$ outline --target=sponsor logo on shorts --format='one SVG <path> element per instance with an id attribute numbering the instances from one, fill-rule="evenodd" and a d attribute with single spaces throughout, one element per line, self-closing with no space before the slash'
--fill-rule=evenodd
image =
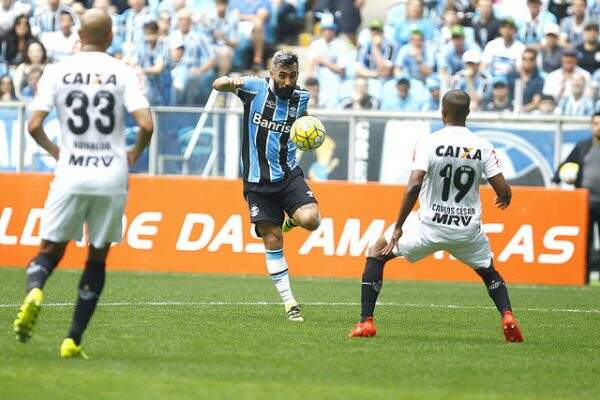
<path id="1" fill-rule="evenodd" d="M 252 217 L 256 217 L 259 213 L 260 211 L 259 207 L 255 204 L 250 207 L 250 214 Z"/>

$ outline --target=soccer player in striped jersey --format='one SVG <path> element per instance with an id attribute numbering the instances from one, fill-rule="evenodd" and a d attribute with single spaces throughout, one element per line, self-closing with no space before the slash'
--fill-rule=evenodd
<path id="1" fill-rule="evenodd" d="M 288 272 L 288 266 L 283 254 L 283 233 L 296 226 L 300 226 L 310 231 L 317 229 L 320 223 L 319 209 L 314 195 L 304 180 L 303 172 L 296 161 L 296 148 L 290 139 L 291 126 L 298 117 L 305 116 L 310 94 L 296 85 L 298 77 L 298 56 L 290 51 L 279 51 L 273 56 L 270 77 L 265 79 L 252 76 L 240 77 L 221 77 L 214 81 L 213 89 L 235 93 L 243 101 L 244 113 L 242 140 L 241 167 L 244 186 L 244 196 L 248 204 L 251 220 L 255 225 L 257 234 L 262 237 L 266 250 L 266 261 L 267 269 L 282 299 L 289 321 L 303 321 L 299 306 L 292 293 Z"/>

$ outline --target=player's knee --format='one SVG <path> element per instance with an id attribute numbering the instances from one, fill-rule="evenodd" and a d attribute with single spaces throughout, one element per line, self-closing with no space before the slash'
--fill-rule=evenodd
<path id="1" fill-rule="evenodd" d="M 311 213 L 306 219 L 302 225 L 304 228 L 310 231 L 314 231 L 315 230 L 319 227 L 321 222 L 320 217 L 318 213 Z"/>
<path id="2" fill-rule="evenodd" d="M 387 242 L 383 236 L 380 236 L 375 243 L 371 246 L 369 248 L 367 252 L 368 257 L 379 258 L 381 257 L 381 253 L 382 251 L 385 247 L 387 243 Z"/>
<path id="3" fill-rule="evenodd" d="M 270 233 L 263 234 L 263 241 L 266 249 L 270 250 L 274 250 L 281 249 L 283 245 L 283 236 L 274 232 L 268 232 Z"/>

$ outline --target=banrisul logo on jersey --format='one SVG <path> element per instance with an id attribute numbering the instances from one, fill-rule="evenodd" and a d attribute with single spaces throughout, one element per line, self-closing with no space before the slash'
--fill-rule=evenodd
<path id="1" fill-rule="evenodd" d="M 286 124 L 285 121 L 281 122 L 271 121 L 263 117 L 262 113 L 254 112 L 252 118 L 252 122 L 256 125 L 265 128 L 269 130 L 274 131 L 281 133 L 290 134 L 291 126 Z"/>

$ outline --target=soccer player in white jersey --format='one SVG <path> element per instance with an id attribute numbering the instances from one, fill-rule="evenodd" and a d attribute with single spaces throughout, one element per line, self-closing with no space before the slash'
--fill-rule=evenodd
<path id="1" fill-rule="evenodd" d="M 94 9 L 84 12 L 79 33 L 82 44 L 81 51 L 56 64 L 47 67 L 40 81 L 28 126 L 28 130 L 37 143 L 57 160 L 55 174 L 44 208 L 40 235 L 42 239 L 40 250 L 27 267 L 26 297 L 13 325 L 19 341 L 25 342 L 30 338 L 43 298 L 43 286 L 63 255 L 68 241 L 82 239 L 85 223 L 89 239 L 88 257 L 81 278 L 71 327 L 60 348 L 61 358 L 79 357 L 88 358 L 81 350 L 81 338 L 95 309 L 104 284 L 106 258 L 112 242 L 120 242 L 122 234 L 122 220 L 127 192 L 128 165 L 132 167 L 149 143 L 154 128 L 148 102 L 143 95 L 141 85 L 133 69 L 105 53 L 112 41 L 112 26 L 110 17 L 102 11 Z M 61 130 L 60 145 L 56 145 L 49 140 L 43 129 L 43 121 L 54 106 L 57 110 Z M 127 151 L 124 132 L 125 109 L 130 112 L 140 129 L 134 147 Z"/>
<path id="2" fill-rule="evenodd" d="M 402 256 L 412 263 L 441 250 L 447 251 L 459 260 L 471 267 L 483 280 L 491 297 L 502 317 L 502 327 L 506 340 L 512 342 L 522 342 L 523 338 L 516 319 L 513 315 L 505 281 L 494 267 L 489 241 L 482 229 L 479 184 L 482 173 L 497 194 L 495 204 L 501 210 L 509 206 L 511 198 L 511 190 L 503 175 L 492 144 L 476 135 L 465 127 L 469 109 L 470 99 L 467 93 L 460 90 L 450 90 L 442 99 L 442 117 L 445 128 L 427 137 L 416 146 L 413 158 L 411 173 L 396 225 L 391 238 L 383 236 L 369 249 L 361 287 L 361 322 L 349 333 L 349 337 L 372 337 L 378 332 L 373 319 L 374 308 L 382 285 L 384 264 L 396 256 Z M 419 218 L 412 223 L 405 223 L 418 198 L 420 203 Z"/>

